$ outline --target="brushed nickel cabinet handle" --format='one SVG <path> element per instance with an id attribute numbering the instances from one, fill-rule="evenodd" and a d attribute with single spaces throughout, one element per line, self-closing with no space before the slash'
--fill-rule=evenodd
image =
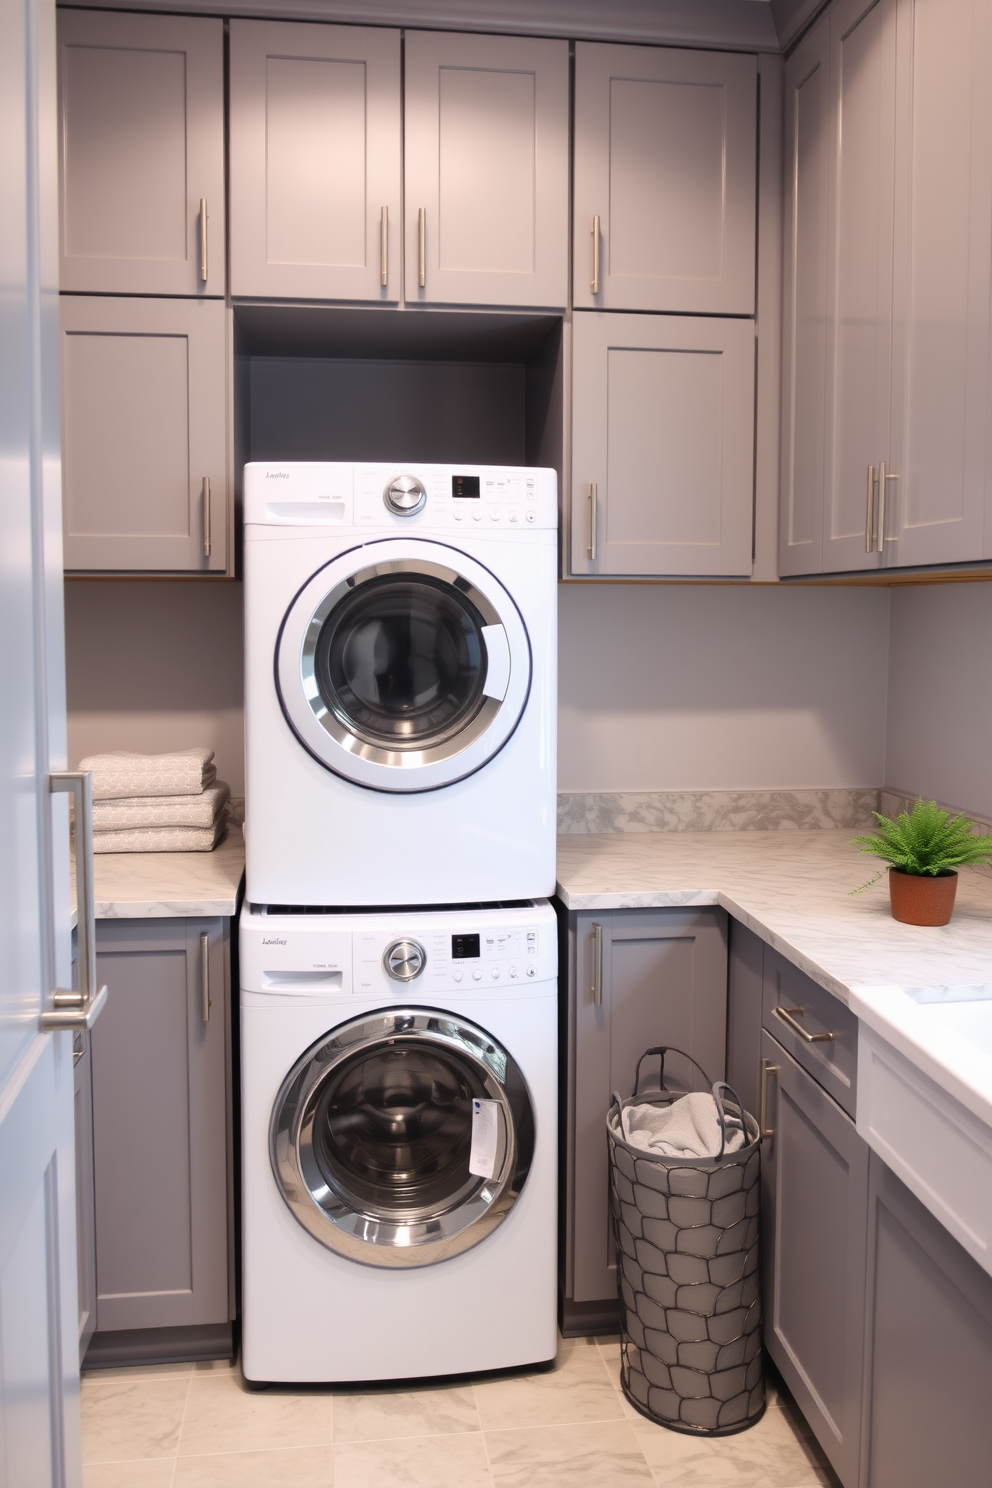
<path id="1" fill-rule="evenodd" d="M 211 1003 L 209 981 L 209 932 L 204 931 L 199 936 L 201 964 L 200 970 L 201 1018 L 203 1023 L 208 1023 Z"/>
<path id="2" fill-rule="evenodd" d="M 865 540 L 865 550 L 868 554 L 873 551 L 874 541 L 874 496 L 877 471 L 875 466 L 869 465 L 867 469 L 867 490 Z"/>
<path id="3" fill-rule="evenodd" d="M 588 556 L 591 561 L 595 561 L 597 556 L 598 499 L 598 487 L 596 482 L 591 482 L 589 488 L 589 531 Z"/>
<path id="4" fill-rule="evenodd" d="M 74 799 L 75 832 L 74 851 L 76 870 L 78 991 L 56 988 L 51 995 L 51 1008 L 39 1015 L 42 1032 L 91 1029 L 107 1000 L 107 986 L 97 987 L 95 931 L 95 904 L 93 874 L 92 783 L 90 771 L 53 772 L 48 779 L 51 793 L 69 793 Z"/>
<path id="5" fill-rule="evenodd" d="M 592 923 L 593 954 L 591 992 L 593 1004 L 602 1005 L 603 957 L 603 946 L 602 925 L 598 923 Z"/>
<path id="6" fill-rule="evenodd" d="M 600 291 L 600 228 L 601 220 L 600 215 L 594 215 L 592 226 L 593 250 L 593 261 L 592 278 L 590 284 L 591 293 L 596 296 Z"/>
<path id="7" fill-rule="evenodd" d="M 426 284 L 426 208 L 420 207 L 418 214 L 418 280 L 420 288 L 425 288 Z"/>
<path id="8" fill-rule="evenodd" d="M 388 285 L 388 207 L 384 205 L 381 209 L 380 230 L 380 280 L 382 288 Z"/>
<path id="9" fill-rule="evenodd" d="M 202 545 L 203 558 L 209 559 L 211 555 L 212 538 L 211 484 L 208 476 L 203 476 L 201 484 L 202 525 L 203 540 Z"/>
<path id="10" fill-rule="evenodd" d="M 207 203 L 206 198 L 201 198 L 199 205 L 199 239 L 200 261 L 200 281 L 206 283 L 208 276 L 208 231 L 207 224 L 208 220 Z"/>
<path id="11" fill-rule="evenodd" d="M 761 1065 L 759 1115 L 759 1134 L 761 1138 L 772 1138 L 775 1134 L 774 1129 L 767 1126 L 768 1084 L 770 1078 L 778 1075 L 780 1067 L 762 1058 Z"/>
<path id="12" fill-rule="evenodd" d="M 879 487 L 879 512 L 877 538 L 877 551 L 880 553 L 884 551 L 884 542 L 893 542 L 897 539 L 885 536 L 886 490 L 887 482 L 899 479 L 898 475 L 886 469 L 884 461 L 879 467 L 878 483 Z"/>
<path id="13" fill-rule="evenodd" d="M 786 1008 L 777 1005 L 774 1009 L 775 1015 L 807 1044 L 832 1041 L 836 1037 L 835 1033 L 826 1031 L 814 1034 L 809 1033 L 796 1019 L 805 1016 L 805 1009 L 801 1007 Z"/>

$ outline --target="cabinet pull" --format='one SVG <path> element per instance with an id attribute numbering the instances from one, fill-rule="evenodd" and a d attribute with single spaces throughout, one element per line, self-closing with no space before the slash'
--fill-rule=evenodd
<path id="1" fill-rule="evenodd" d="M 425 288 L 426 282 L 426 208 L 420 207 L 418 214 L 418 280 L 420 288 Z"/>
<path id="2" fill-rule="evenodd" d="M 591 293 L 596 296 L 600 291 L 600 226 L 601 220 L 600 215 L 594 215 L 592 226 L 593 250 L 592 261 L 593 265 L 590 286 Z"/>
<path id="3" fill-rule="evenodd" d="M 51 996 L 51 1009 L 40 1014 L 40 1028 L 45 1032 L 91 1029 L 107 1000 L 107 986 L 97 987 L 93 869 L 92 783 L 89 771 L 53 772 L 48 779 L 51 793 L 70 793 L 74 799 L 75 830 L 74 851 L 76 871 L 77 909 L 77 944 L 78 990 L 55 989 Z"/>
<path id="4" fill-rule="evenodd" d="M 597 556 L 598 501 L 598 484 L 594 482 L 589 485 L 589 531 L 588 556 L 590 560 L 595 561 Z"/>
<path id="5" fill-rule="evenodd" d="M 887 470 L 884 462 L 879 465 L 878 476 L 879 499 L 878 507 L 877 552 L 884 552 L 884 543 L 894 541 L 896 539 L 885 537 L 886 485 L 888 481 L 897 480 L 899 476 Z"/>
<path id="6" fill-rule="evenodd" d="M 212 525 L 211 500 L 211 488 L 209 476 L 203 476 L 201 483 L 202 526 L 203 538 L 202 549 L 204 558 L 209 559 L 211 555 L 211 529 Z"/>
<path id="7" fill-rule="evenodd" d="M 380 280 L 382 288 L 388 285 L 388 207 L 384 205 L 381 209 L 380 230 Z"/>
<path id="8" fill-rule="evenodd" d="M 777 1076 L 781 1067 L 773 1064 L 762 1058 L 761 1065 L 759 1115 L 759 1134 L 762 1139 L 769 1139 L 775 1136 L 775 1131 L 767 1125 L 768 1081 L 770 1077 Z"/>
<path id="9" fill-rule="evenodd" d="M 603 948 L 602 925 L 598 923 L 592 923 L 593 954 L 591 992 L 593 1004 L 602 1005 L 603 955 Z"/>
<path id="10" fill-rule="evenodd" d="M 207 203 L 206 198 L 201 198 L 199 205 L 199 242 L 200 264 L 200 281 L 206 283 L 208 276 L 208 231 L 207 224 L 208 220 Z"/>
<path id="11" fill-rule="evenodd" d="M 211 1004 L 209 982 L 209 933 L 205 931 L 200 934 L 200 947 L 201 965 L 200 969 L 201 1017 L 203 1023 L 208 1023 Z"/>
<path id="12" fill-rule="evenodd" d="M 836 1036 L 834 1032 L 826 1031 L 814 1034 L 810 1033 L 795 1020 L 804 1016 L 806 1010 L 802 1007 L 786 1008 L 777 1005 L 774 1010 L 776 1016 L 782 1021 L 807 1044 L 832 1041 Z"/>
<path id="13" fill-rule="evenodd" d="M 86 1050 L 84 1034 L 80 1031 L 76 1031 L 73 1035 L 73 1067 L 75 1067 L 85 1055 Z"/>
<path id="14" fill-rule="evenodd" d="M 866 553 L 872 552 L 874 547 L 874 494 L 877 471 L 875 466 L 869 465 L 867 469 L 867 490 L 865 540 L 865 549 Z"/>

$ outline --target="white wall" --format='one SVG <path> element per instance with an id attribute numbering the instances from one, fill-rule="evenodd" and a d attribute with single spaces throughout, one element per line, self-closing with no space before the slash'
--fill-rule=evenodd
<path id="1" fill-rule="evenodd" d="M 889 593 L 875 589 L 618 585 L 573 585 L 560 590 L 559 789 L 565 792 L 683 789 L 872 787 L 881 784 L 884 764 Z"/>
<path id="2" fill-rule="evenodd" d="M 892 591 L 890 673 L 885 782 L 891 788 L 929 797 L 987 818 L 992 815 L 992 582 L 920 586 Z"/>
<path id="3" fill-rule="evenodd" d="M 244 793 L 242 625 L 242 586 L 239 582 L 171 581 L 68 581 L 65 586 L 68 749 L 70 768 L 88 754 L 110 750 L 165 752 L 202 744 L 214 748 L 219 778 L 226 780 L 236 796 Z"/>

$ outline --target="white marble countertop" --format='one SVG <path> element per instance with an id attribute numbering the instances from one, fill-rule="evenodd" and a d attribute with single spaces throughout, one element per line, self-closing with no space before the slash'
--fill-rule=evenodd
<path id="1" fill-rule="evenodd" d="M 233 828 L 213 852 L 155 853 L 98 853 L 94 858 L 95 915 L 97 919 L 233 916 L 245 861 L 244 842 L 239 828 Z M 75 925 L 75 883 L 72 879 L 72 921 Z"/>
<path id="2" fill-rule="evenodd" d="M 945 928 L 907 926 L 891 918 L 886 879 L 853 898 L 849 891 L 868 881 L 882 864 L 850 847 L 851 830 L 799 830 L 561 835 L 558 840 L 558 895 L 572 910 L 719 905 L 848 1005 L 852 989 L 975 986 L 992 984 L 992 877 L 967 869 L 961 871 L 953 919 Z"/>

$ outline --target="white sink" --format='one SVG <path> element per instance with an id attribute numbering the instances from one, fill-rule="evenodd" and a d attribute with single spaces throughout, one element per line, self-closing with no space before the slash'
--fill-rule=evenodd
<path id="1" fill-rule="evenodd" d="M 992 987 L 912 988 L 877 987 L 851 990 L 851 1006 L 860 1019 L 856 1126 L 867 1142 L 986 1270 L 992 1275 Z"/>

